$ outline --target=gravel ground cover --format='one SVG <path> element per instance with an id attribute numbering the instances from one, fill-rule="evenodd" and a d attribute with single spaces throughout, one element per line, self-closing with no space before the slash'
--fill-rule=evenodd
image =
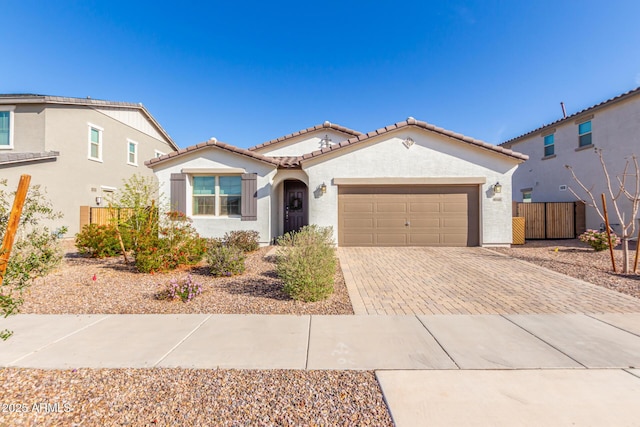
<path id="1" fill-rule="evenodd" d="M 510 248 L 492 248 L 490 249 L 558 272 L 573 277 L 629 295 L 640 298 L 640 274 L 629 274 L 613 273 L 609 250 L 596 252 L 584 243 L 576 239 L 567 240 L 529 240 L 523 245 L 514 245 Z M 619 272 L 622 265 L 622 251 L 619 247 L 614 250 L 614 258 Z M 631 243 L 629 247 L 633 249 L 631 260 L 635 254 L 635 243 Z"/>
<path id="2" fill-rule="evenodd" d="M 4 385 L 0 391 L 0 426 L 263 426 L 393 426 L 373 371 L 289 371 L 205 370 L 175 369 L 85 369 L 57 371 L 6 368 L 0 370 L 0 382 Z"/>
<path id="3" fill-rule="evenodd" d="M 139 274 L 132 265 L 127 265 L 121 257 L 93 259 L 80 256 L 69 248 L 60 267 L 45 277 L 36 280 L 25 295 L 25 302 L 20 313 L 52 314 L 90 314 L 203 313 L 226 314 L 325 314 L 329 315 L 354 314 L 341 270 L 338 265 L 335 280 L 335 291 L 327 300 L 311 303 L 298 302 L 288 297 L 282 290 L 282 282 L 277 278 L 273 257 L 265 257 L 270 248 L 266 247 L 247 255 L 246 272 L 238 276 L 218 278 L 211 276 L 207 267 L 203 265 L 188 269 L 160 274 Z M 185 278 L 189 273 L 196 282 L 203 284 L 203 293 L 186 304 L 179 300 L 167 301 L 157 299 L 156 295 L 168 286 L 171 280 Z"/>

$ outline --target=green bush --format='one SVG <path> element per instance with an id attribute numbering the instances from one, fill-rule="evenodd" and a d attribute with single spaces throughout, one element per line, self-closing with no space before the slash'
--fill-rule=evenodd
<path id="1" fill-rule="evenodd" d="M 138 248 L 134 253 L 136 268 L 141 272 L 146 273 L 172 270 L 182 265 L 195 265 L 201 261 L 205 252 L 207 240 L 200 237 L 189 221 L 170 221 L 167 225 L 159 227 L 159 235 L 155 235 L 153 232 L 138 241 Z"/>
<path id="2" fill-rule="evenodd" d="M 121 249 L 116 228 L 110 225 L 87 224 L 82 228 L 81 232 L 76 234 L 75 239 L 75 245 L 81 254 L 87 254 L 92 257 L 97 258 L 111 257 L 121 254 Z"/>
<path id="3" fill-rule="evenodd" d="M 206 255 L 207 262 L 210 268 L 211 274 L 217 277 L 224 276 L 230 276 L 240 274 L 245 271 L 245 261 L 246 257 L 243 250 L 234 246 L 219 246 L 215 245 L 208 248 Z"/>
<path id="4" fill-rule="evenodd" d="M 326 299 L 333 291 L 334 278 L 337 262 L 333 240 L 331 227 L 321 227 L 314 225 L 309 225 L 294 233 L 289 233 L 278 239 L 278 243 L 281 247 L 278 252 L 276 258 L 277 273 L 284 283 L 284 291 L 294 299 L 308 302 Z"/>
<path id="5" fill-rule="evenodd" d="M 237 247 L 241 249 L 245 252 L 253 252 L 259 248 L 259 234 L 257 231 L 249 230 L 251 231 L 239 230 L 237 231 L 233 231 L 226 233 L 223 239 L 224 243 L 228 246 L 233 246 Z"/>

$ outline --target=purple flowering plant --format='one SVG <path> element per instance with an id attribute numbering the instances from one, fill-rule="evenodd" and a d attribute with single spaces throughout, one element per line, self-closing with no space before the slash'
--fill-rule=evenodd
<path id="1" fill-rule="evenodd" d="M 172 300 L 178 298 L 179 298 L 184 302 L 188 302 L 202 293 L 202 284 L 194 281 L 191 275 L 188 275 L 187 277 L 181 280 L 174 279 L 173 278 L 165 292 L 166 299 Z"/>

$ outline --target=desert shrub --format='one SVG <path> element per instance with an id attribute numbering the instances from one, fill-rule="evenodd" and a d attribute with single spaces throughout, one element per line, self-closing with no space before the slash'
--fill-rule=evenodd
<path id="1" fill-rule="evenodd" d="M 209 266 L 211 274 L 217 277 L 224 276 L 230 276 L 240 274 L 245 271 L 245 261 L 246 257 L 243 250 L 235 246 L 217 245 L 208 247 L 206 254 L 206 259 Z"/>
<path id="2" fill-rule="evenodd" d="M 82 228 L 81 232 L 76 234 L 75 239 L 75 245 L 81 254 L 86 254 L 92 257 L 101 258 L 115 256 L 121 254 L 121 249 L 116 228 L 110 225 L 87 224 Z"/>
<path id="3" fill-rule="evenodd" d="M 205 252 L 207 240 L 200 237 L 191 224 L 190 221 L 168 221 L 166 225 L 160 226 L 158 236 L 152 232 L 148 235 L 138 240 L 138 247 L 134 253 L 136 268 L 141 272 L 146 273 L 172 270 L 183 265 L 195 265 L 201 261 Z"/>
<path id="4" fill-rule="evenodd" d="M 297 232 L 286 234 L 278 239 L 279 250 L 276 256 L 277 275 L 284 281 L 284 291 L 294 299 L 308 302 L 326 299 L 333 291 L 334 278 L 337 262 L 333 240 L 331 227 L 321 227 L 314 225 L 304 227 Z"/>
<path id="5" fill-rule="evenodd" d="M 257 231 L 249 230 L 238 230 L 225 233 L 223 241 L 227 246 L 233 246 L 237 247 L 241 249 L 245 252 L 253 252 L 259 248 L 259 234 Z"/>
<path id="6" fill-rule="evenodd" d="M 12 249 L 5 272 L 1 278 L 0 293 L 0 317 L 7 317 L 18 312 L 23 302 L 22 294 L 35 278 L 43 276 L 59 265 L 63 255 L 60 245 L 60 239 L 67 231 L 66 226 L 54 231 L 41 224 L 61 219 L 62 214 L 55 211 L 39 185 L 34 185 L 29 188 Z M 0 180 L 0 240 L 4 238 L 15 194 L 4 189 L 7 184 L 7 180 Z M 0 339 L 7 340 L 13 332 L 5 329 L 0 331 Z"/>
<path id="7" fill-rule="evenodd" d="M 591 246 L 595 251 L 602 251 L 608 249 L 609 247 L 608 239 L 606 231 L 598 231 L 589 229 L 578 237 L 580 241 L 584 242 Z M 612 246 L 615 247 L 620 244 L 620 239 L 615 233 L 611 233 Z"/>
<path id="8" fill-rule="evenodd" d="M 184 279 L 180 280 L 174 279 L 169 283 L 168 287 L 157 295 L 158 299 L 165 300 L 172 300 L 179 298 L 184 302 L 188 302 L 190 301 L 202 293 L 202 284 L 194 281 L 191 275 L 189 275 Z"/>

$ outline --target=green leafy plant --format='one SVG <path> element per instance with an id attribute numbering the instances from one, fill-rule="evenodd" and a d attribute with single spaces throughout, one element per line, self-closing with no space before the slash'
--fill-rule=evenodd
<path id="1" fill-rule="evenodd" d="M 589 245 L 596 251 L 602 251 L 608 249 L 609 247 L 608 237 L 606 231 L 600 231 L 589 229 L 579 236 L 579 240 Z M 619 245 L 621 241 L 619 237 L 615 233 L 611 233 L 612 246 L 615 247 Z"/>
<path id="2" fill-rule="evenodd" d="M 80 233 L 76 234 L 75 239 L 75 246 L 81 254 L 86 254 L 92 257 L 101 258 L 115 256 L 121 254 L 121 248 L 116 228 L 112 225 L 87 224 L 82 229 Z M 128 243 L 127 235 L 122 235 L 125 250 L 130 249 L 130 243 Z"/>
<path id="3" fill-rule="evenodd" d="M 333 232 L 331 227 L 320 227 L 315 224 L 301 228 L 298 232 L 286 234 L 278 239 L 279 250 L 276 255 L 276 268 L 278 276 L 283 280 L 285 292 L 294 299 L 308 302 L 326 299 L 333 291 L 334 277 L 337 265 L 337 260 L 332 236 Z"/>
<path id="4" fill-rule="evenodd" d="M 217 277 L 224 276 L 229 276 L 241 274 L 245 271 L 245 261 L 246 257 L 243 250 L 235 246 L 217 245 L 213 245 L 208 248 L 206 254 L 206 258 L 211 274 Z"/>
<path id="5" fill-rule="evenodd" d="M 245 252 L 251 252 L 256 251 L 259 247 L 259 232 L 252 230 L 238 230 L 225 233 L 223 240 L 227 246 L 233 246 L 237 247 L 241 249 Z"/>
<path id="6" fill-rule="evenodd" d="M 23 209 L 14 243 L 0 289 L 0 313 L 4 318 L 17 313 L 23 302 L 22 296 L 24 291 L 32 282 L 35 278 L 43 276 L 59 265 L 62 258 L 62 251 L 60 245 L 60 239 L 67 231 L 66 226 L 53 231 L 42 223 L 50 223 L 62 218 L 62 214 L 54 210 L 38 184 L 30 187 Z M 15 193 L 5 191 L 7 180 L 0 180 L 0 237 L 4 238 Z M 13 333 L 7 329 L 0 331 L 0 339 L 7 340 Z"/>
<path id="7" fill-rule="evenodd" d="M 173 279 L 170 283 L 167 288 L 158 294 L 158 299 L 167 300 L 173 300 L 178 298 L 183 302 L 189 302 L 202 293 L 202 284 L 194 281 L 191 275 L 188 275 L 187 277 L 181 280 Z"/>

